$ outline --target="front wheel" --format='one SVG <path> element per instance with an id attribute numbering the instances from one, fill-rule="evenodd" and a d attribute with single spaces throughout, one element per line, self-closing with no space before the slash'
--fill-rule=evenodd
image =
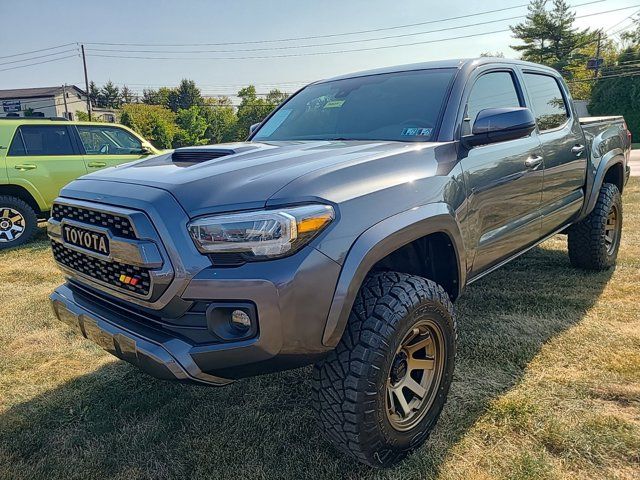
<path id="1" fill-rule="evenodd" d="M 37 217 L 32 207 L 21 199 L 13 196 L 0 196 L 0 250 L 9 248 L 24 244 L 30 240 L 35 232 L 37 225 Z"/>
<path id="2" fill-rule="evenodd" d="M 622 229 L 622 204 L 620 192 L 615 184 L 605 183 L 600 190 L 598 199 L 592 212 L 582 220 L 568 229 L 568 250 L 571 263 L 577 267 L 592 270 L 606 270 L 615 264 L 620 244 Z"/>
<path id="3" fill-rule="evenodd" d="M 314 405 L 322 428 L 329 440 L 342 451 L 371 466 L 384 467 L 394 464 L 423 443 L 434 426 L 444 405 L 453 376 L 457 332 L 453 307 L 444 289 L 432 281 L 416 276 L 390 272 L 370 275 L 365 281 L 354 304 L 344 335 L 337 347 L 314 370 Z"/>

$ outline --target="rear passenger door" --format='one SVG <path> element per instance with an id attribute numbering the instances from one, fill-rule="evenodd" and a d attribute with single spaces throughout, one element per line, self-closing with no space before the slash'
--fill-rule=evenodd
<path id="1" fill-rule="evenodd" d="M 29 190 L 38 192 L 49 210 L 53 201 L 58 195 L 62 187 L 71 181 L 87 173 L 82 156 L 72 137 L 69 125 L 55 123 L 50 125 L 21 125 L 16 131 L 6 157 L 8 175 L 10 183 L 23 186 Z"/>
<path id="2" fill-rule="evenodd" d="M 113 125 L 79 125 L 76 127 L 80 140 L 85 152 L 84 157 L 86 166 L 89 171 L 93 171 L 133 161 L 142 158 L 147 155 L 140 140 L 129 132 L 121 128 L 114 126 Z"/>
<path id="3" fill-rule="evenodd" d="M 538 240 L 540 236 L 540 206 L 542 190 L 543 172 L 540 142 L 535 132 L 524 138 L 477 146 L 463 152 L 464 157 L 460 160 L 467 192 L 467 244 L 475 250 L 471 271 L 472 276 L 479 274 Z M 480 111 L 488 108 L 525 107 L 525 100 L 517 72 L 510 67 L 481 71 L 470 81 L 463 94 L 464 112 L 461 136 L 470 133 L 476 117 Z"/>
<path id="4" fill-rule="evenodd" d="M 542 236 L 548 235 L 569 221 L 581 208 L 583 201 L 583 188 L 585 181 L 587 162 L 587 153 L 583 133 L 577 117 L 567 101 L 568 96 L 558 78 L 550 74 L 539 71 L 525 70 L 523 75 L 530 106 L 536 118 L 544 159 L 544 176 L 541 211 L 542 221 Z"/>

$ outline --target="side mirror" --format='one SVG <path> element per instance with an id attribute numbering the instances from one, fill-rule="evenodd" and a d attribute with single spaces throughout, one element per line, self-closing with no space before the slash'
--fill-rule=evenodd
<path id="1" fill-rule="evenodd" d="M 521 138 L 528 136 L 536 128 L 535 118 L 529 108 L 515 107 L 508 108 L 492 108 L 481 110 L 478 114 L 472 128 L 472 134 L 462 137 L 462 141 L 465 146 L 470 147 Z"/>
<path id="2" fill-rule="evenodd" d="M 260 126 L 261 122 L 260 122 L 252 124 L 249 128 L 249 135 L 252 135 L 257 129 Z"/>

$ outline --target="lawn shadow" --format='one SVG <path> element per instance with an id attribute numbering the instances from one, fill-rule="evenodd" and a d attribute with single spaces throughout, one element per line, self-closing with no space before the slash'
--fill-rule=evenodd
<path id="1" fill-rule="evenodd" d="M 244 380 L 220 389 L 160 382 L 121 362 L 111 363 L 45 394 L 15 406 L 0 416 L 0 478 L 225 478 L 432 478 L 437 474 L 451 447 L 470 429 L 491 401 L 511 388 L 521 379 L 527 365 L 545 342 L 579 322 L 597 300 L 613 272 L 589 273 L 571 269 L 565 251 L 538 248 L 469 287 L 458 303 L 460 336 L 457 370 L 447 406 L 429 442 L 395 469 L 380 472 L 360 465 L 336 452 L 318 433 L 310 403 L 310 368 Z"/>

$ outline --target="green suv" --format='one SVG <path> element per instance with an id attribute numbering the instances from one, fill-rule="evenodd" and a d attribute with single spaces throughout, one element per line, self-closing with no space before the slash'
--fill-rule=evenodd
<path id="1" fill-rule="evenodd" d="M 47 219 L 52 203 L 63 186 L 82 175 L 104 168 L 128 162 L 159 153 L 150 143 L 129 129 L 121 125 L 106 123 L 78 122 L 52 119 L 0 118 L 0 250 L 26 243 L 34 234 L 38 219 Z"/>

